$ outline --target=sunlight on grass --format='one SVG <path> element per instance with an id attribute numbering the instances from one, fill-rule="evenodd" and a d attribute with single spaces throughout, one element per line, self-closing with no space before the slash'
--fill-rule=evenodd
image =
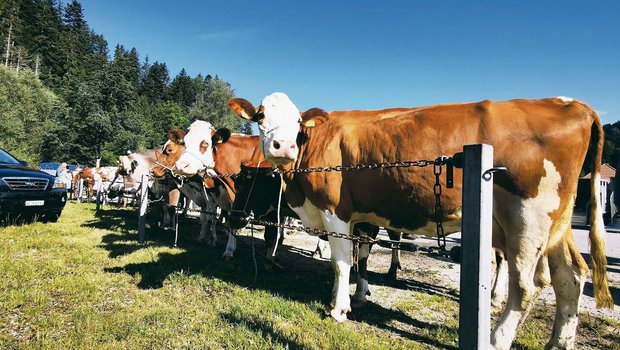
<path id="1" fill-rule="evenodd" d="M 324 316 L 332 276 L 324 272 L 303 272 L 284 271 L 269 273 L 262 270 L 255 276 L 250 251 L 238 251 L 232 261 L 222 260 L 223 243 L 216 248 L 206 247 L 189 238 L 195 227 L 183 227 L 184 240 L 177 249 L 172 247 L 173 237 L 169 232 L 147 230 L 147 240 L 143 245 L 137 242 L 137 215 L 133 209 L 106 209 L 96 215 L 93 204 L 80 204 L 69 202 L 59 222 L 0 228 L 0 349 L 325 349 L 457 349 L 458 303 L 455 297 L 412 291 L 392 301 L 389 308 L 371 303 L 353 314 L 357 320 L 339 324 Z M 532 314 L 517 337 L 516 347 L 520 349 L 537 349 L 544 345 L 550 331 L 550 322 L 553 312 L 544 308 Z M 585 318 L 579 327 L 593 334 L 592 347 L 617 343 L 618 323 L 612 320 Z M 390 290 L 377 285 L 372 297 L 390 299 Z"/>

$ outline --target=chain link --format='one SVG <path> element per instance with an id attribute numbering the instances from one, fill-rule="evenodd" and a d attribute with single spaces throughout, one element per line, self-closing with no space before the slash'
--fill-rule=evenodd
<path id="1" fill-rule="evenodd" d="M 274 227 L 281 228 L 303 232 L 313 235 L 318 236 L 323 236 L 323 235 L 332 237 L 345 239 L 350 240 L 354 242 L 370 244 L 376 243 L 379 241 L 367 235 L 357 236 L 350 234 L 326 231 L 327 230 L 309 228 L 301 225 L 293 225 L 282 223 L 279 224 L 274 222 L 259 219 L 249 218 L 249 223 L 265 226 L 270 226 Z"/>
<path id="2" fill-rule="evenodd" d="M 436 164 L 437 160 L 433 161 L 429 160 L 421 160 L 417 161 L 405 161 L 387 162 L 367 164 L 347 165 L 342 165 L 319 167 L 310 168 L 288 169 L 286 170 L 274 169 L 274 172 L 287 173 L 303 173 L 326 172 L 330 172 L 334 171 L 338 172 L 366 170 L 383 169 L 395 168 L 416 167 L 425 167 L 432 164 Z M 440 157 L 443 163 L 443 157 Z"/>
<path id="3" fill-rule="evenodd" d="M 282 170 L 278 168 L 272 170 L 274 174 L 281 173 L 305 173 L 328 172 L 336 171 L 338 172 L 382 169 L 416 167 L 426 167 L 433 164 L 433 170 L 435 177 L 434 191 L 435 199 L 435 210 L 434 214 L 436 222 L 437 232 L 437 240 L 440 250 L 445 250 L 446 240 L 443 224 L 443 209 L 441 203 L 442 187 L 440 181 L 440 176 L 442 173 L 442 168 L 450 158 L 445 156 L 441 156 L 434 160 L 403 161 L 350 165 L 342 165 L 308 168 L 303 168 Z M 320 229 L 315 229 L 298 225 L 293 225 L 278 223 L 257 219 L 251 217 L 248 222 L 254 224 L 294 230 L 305 232 L 312 235 L 319 236 L 323 235 L 350 240 L 357 243 L 373 244 L 380 241 L 366 235 L 356 236 L 349 234 L 328 231 Z M 242 172 L 234 174 L 227 174 L 209 175 L 205 173 L 204 178 L 236 178 L 240 176 Z"/>

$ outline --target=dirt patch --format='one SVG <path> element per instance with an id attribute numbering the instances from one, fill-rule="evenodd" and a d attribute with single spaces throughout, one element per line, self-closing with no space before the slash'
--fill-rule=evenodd
<path id="1" fill-rule="evenodd" d="M 396 281 L 387 276 L 391 259 L 391 249 L 374 246 L 369 259 L 369 281 L 371 294 L 366 305 L 353 311 L 349 316 L 350 321 L 376 326 L 377 332 L 387 332 L 393 336 L 419 340 L 433 348 L 449 348 L 456 347 L 455 338 L 458 331 L 458 309 L 460 274 L 460 265 L 454 262 L 447 257 L 434 255 L 420 251 L 401 251 L 402 268 Z M 581 301 L 580 324 L 578 329 L 577 348 L 582 349 L 615 348 L 620 342 L 620 330 L 618 326 L 620 315 L 617 310 L 596 309 L 591 289 L 591 282 L 589 279 Z M 320 268 L 323 274 L 329 267 L 329 247 L 323 251 L 323 258 L 317 257 L 311 259 L 295 260 L 294 254 L 300 254 L 310 258 L 317 245 L 318 238 L 301 233 L 294 233 L 286 236 L 284 244 L 278 254 L 278 262 L 284 271 L 298 272 Z M 555 298 L 551 287 L 547 287 L 523 326 L 520 334 L 527 333 L 527 337 L 535 338 L 535 345 L 528 345 L 528 339 L 520 339 L 514 348 L 521 349 L 539 348 L 541 341 L 545 342 L 551 334 L 555 312 Z M 325 284 L 325 301 L 329 298 L 332 281 L 331 277 Z M 423 245 L 432 245 L 435 241 L 421 239 L 412 242 Z M 356 274 L 352 272 L 350 292 L 354 293 Z M 620 281 L 609 278 L 616 291 Z M 256 231 L 254 236 L 259 238 L 262 232 Z M 498 314 L 493 316 L 493 322 L 497 322 Z M 282 250 L 294 255 L 281 254 Z M 449 241 L 448 248 L 455 243 Z"/>

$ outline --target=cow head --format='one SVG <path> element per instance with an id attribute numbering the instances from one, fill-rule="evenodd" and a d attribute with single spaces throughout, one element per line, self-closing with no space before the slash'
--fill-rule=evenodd
<path id="1" fill-rule="evenodd" d="M 132 175 L 136 168 L 137 168 L 138 164 L 137 160 L 132 157 L 131 155 L 127 156 L 123 155 L 124 156 L 119 156 L 118 165 L 118 173 L 123 176 Z"/>
<path id="2" fill-rule="evenodd" d="M 297 139 L 300 128 L 300 112 L 285 93 L 276 92 L 264 98 L 257 110 L 248 100 L 236 98 L 229 101 L 229 108 L 240 117 L 248 121 L 258 122 L 260 134 L 260 146 L 265 158 L 275 165 L 281 165 L 289 163 L 297 159 L 299 151 L 297 143 Z"/>
<path id="3" fill-rule="evenodd" d="M 226 142 L 230 134 L 230 130 L 223 128 L 216 131 L 210 123 L 200 120 L 196 120 L 190 126 L 187 133 L 184 138 L 185 150 L 176 162 L 173 171 L 178 174 L 185 176 L 192 176 L 200 172 L 214 168 L 214 162 L 213 152 L 215 144 Z"/>
<path id="4" fill-rule="evenodd" d="M 155 152 L 156 160 L 156 164 L 151 169 L 151 174 L 156 177 L 163 177 L 170 168 L 172 168 L 179 159 L 185 150 L 185 145 L 184 138 L 186 134 L 185 131 L 178 129 L 173 129 L 168 132 L 168 141 L 166 141 L 162 147 L 162 149 Z"/>

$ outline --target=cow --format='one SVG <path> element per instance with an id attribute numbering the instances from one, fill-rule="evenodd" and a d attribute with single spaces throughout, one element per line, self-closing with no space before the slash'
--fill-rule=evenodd
<path id="1" fill-rule="evenodd" d="M 175 226 L 174 217 L 174 213 L 181 193 L 174 183 L 166 179 L 159 179 L 149 178 L 148 182 L 149 192 L 149 197 L 157 202 L 155 211 L 162 220 L 157 222 L 164 228 L 171 228 Z M 118 169 L 117 173 L 125 178 L 125 189 L 129 188 L 136 189 L 140 186 L 143 175 L 150 175 L 151 169 L 157 165 L 157 153 L 161 151 L 161 147 L 149 150 L 120 156 L 118 162 Z"/>
<path id="2" fill-rule="evenodd" d="M 265 160 L 259 148 L 259 137 L 240 134 L 234 134 L 225 128 L 215 129 L 207 122 L 196 120 L 190 127 L 185 139 L 186 151 L 175 161 L 172 169 L 176 174 L 184 176 L 193 176 L 198 173 L 199 168 L 205 169 L 208 173 L 204 183 L 220 208 L 226 213 L 230 212 L 236 196 L 234 181 L 229 177 L 214 177 L 210 179 L 208 175 L 227 174 L 238 174 L 241 169 L 241 162 L 246 161 L 254 163 Z M 267 226 L 265 230 L 265 241 L 267 248 L 267 259 L 265 267 L 270 270 L 274 262 L 274 251 L 278 234 L 276 227 Z M 227 248 L 224 254 L 225 258 L 231 258 L 236 248 L 236 242 L 230 233 Z"/>
<path id="3" fill-rule="evenodd" d="M 230 223 L 233 228 L 241 228 L 247 225 L 251 209 L 255 218 L 272 222 L 277 222 L 277 212 L 280 211 L 280 215 L 297 218 L 297 214 L 291 210 L 284 195 L 280 197 L 281 178 L 274 173 L 271 162 L 263 161 L 257 163 L 247 162 L 242 162 L 240 175 L 235 178 L 236 197 L 232 209 Z M 371 246 L 366 243 L 362 243 L 359 248 L 358 263 L 358 274 L 357 287 L 353 299 L 360 304 L 366 303 L 366 296 L 371 294 L 368 287 L 367 261 Z M 354 230 L 354 235 L 359 236 L 365 235 L 375 239 L 379 232 L 379 227 L 366 223 L 356 223 Z M 396 279 L 398 270 L 401 269 L 399 249 L 392 249 L 392 258 L 388 274 L 389 278 Z M 400 241 L 401 233 L 391 230 L 387 230 L 390 240 Z"/>
<path id="4" fill-rule="evenodd" d="M 575 245 L 571 227 L 571 221 L 579 174 L 589 148 L 593 149 L 592 164 L 592 223 L 590 233 L 594 293 L 598 307 L 614 307 L 607 280 L 602 211 L 597 198 L 604 138 L 600 116 L 587 104 L 570 98 L 522 99 L 498 102 L 487 100 L 475 103 L 447 104 L 410 108 L 394 108 L 381 110 L 328 112 L 313 108 L 302 115 L 285 93 L 273 93 L 263 99 L 258 109 L 247 100 L 236 98 L 229 102 L 230 109 L 242 118 L 259 123 L 261 150 L 269 161 L 283 170 L 430 159 L 459 152 L 467 144 L 487 143 L 494 147 L 496 166 L 506 167 L 509 171 L 494 176 L 493 247 L 502 251 L 508 264 L 509 282 L 507 303 L 492 333 L 491 342 L 494 349 L 508 349 L 543 287 L 551 282 L 556 296 L 556 314 L 552 334 L 546 348 L 573 348 L 577 324 L 579 301 L 589 268 Z M 350 233 L 352 224 L 363 221 L 409 233 L 434 222 L 435 197 L 433 192 L 434 178 L 427 168 L 411 167 L 406 169 L 390 168 L 359 172 L 285 172 L 285 197 L 306 226 L 329 231 Z M 330 315 L 338 321 L 345 321 L 350 310 L 348 287 L 352 241 L 337 237 L 329 237 L 335 280 Z M 455 188 L 442 194 L 442 220 L 447 223 L 459 221 L 462 203 L 462 171 L 455 168 Z"/>
<path id="5" fill-rule="evenodd" d="M 74 198 L 81 198 L 82 193 L 78 193 L 80 188 L 79 187 L 79 182 L 83 180 L 87 190 L 87 197 L 89 200 L 94 197 L 95 192 L 98 185 L 104 181 L 106 181 L 109 179 L 105 173 L 100 173 L 97 168 L 84 167 L 82 170 L 77 171 L 73 178 Z"/>

